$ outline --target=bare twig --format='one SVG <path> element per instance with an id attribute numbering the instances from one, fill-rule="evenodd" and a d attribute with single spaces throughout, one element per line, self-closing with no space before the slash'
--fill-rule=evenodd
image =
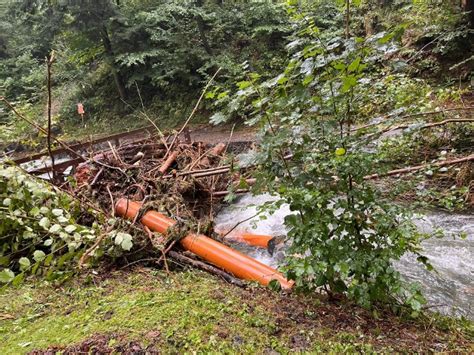
<path id="1" fill-rule="evenodd" d="M 150 118 L 146 112 L 146 111 L 142 98 L 141 93 L 138 86 L 137 82 L 135 80 L 135 84 L 139 98 L 141 104 L 142 110 L 142 115 L 151 123 L 158 133 L 160 137 L 161 142 L 163 143 L 166 148 L 167 150 L 168 148 L 164 134 L 162 132 L 152 119 Z"/>
<path id="2" fill-rule="evenodd" d="M 229 138 L 224 151 L 223 154 L 224 155 L 226 154 L 229 146 L 231 142 L 233 135 L 236 124 L 235 123 L 232 127 L 229 137 Z"/>
<path id="3" fill-rule="evenodd" d="M 258 216 L 258 215 L 262 213 L 260 212 L 257 213 L 245 219 L 238 222 L 228 231 L 223 235 L 220 237 L 224 238 L 228 235 L 240 225 Z"/>
<path id="4" fill-rule="evenodd" d="M 52 73 L 51 71 L 54 60 L 54 51 L 52 51 L 50 57 L 46 58 L 47 72 L 47 92 L 48 96 L 47 107 L 47 116 L 48 120 L 47 131 L 47 146 L 49 155 L 51 160 L 52 176 L 52 180 L 56 182 L 56 177 L 55 164 L 54 155 L 52 154 L 51 139 L 51 131 L 52 119 L 51 115 L 52 107 L 52 98 L 51 81 L 51 77 Z"/>
<path id="5" fill-rule="evenodd" d="M 162 251 L 162 255 L 157 261 L 157 263 L 160 263 L 163 259 L 170 251 L 175 245 L 177 241 L 175 240 L 173 240 L 168 246 L 167 248 Z"/>
<path id="6" fill-rule="evenodd" d="M 474 122 L 474 119 L 448 119 L 438 122 L 428 123 L 424 125 L 419 127 L 420 130 L 445 125 L 451 123 L 470 123 Z M 406 124 L 404 125 L 400 125 L 390 128 L 389 126 L 388 128 L 381 131 L 380 133 L 384 133 L 393 131 L 401 129 L 405 129 L 410 127 L 410 125 Z"/>
<path id="7" fill-rule="evenodd" d="M 220 173 L 221 169 L 224 173 L 225 172 L 230 170 L 230 165 L 225 165 L 225 166 L 209 168 L 207 169 L 201 169 L 190 171 L 182 172 L 177 174 L 178 177 L 183 176 L 192 175 L 200 173 L 205 173 L 217 171 Z M 176 176 L 169 174 L 171 175 L 165 175 L 164 178 L 173 178 Z"/>
<path id="8" fill-rule="evenodd" d="M 199 173 L 192 174 L 192 177 L 195 178 L 206 177 L 210 176 L 214 176 L 222 174 L 224 174 L 230 171 L 230 169 L 228 168 L 224 168 L 220 170 L 215 170 L 207 172 Z"/>
<path id="9" fill-rule="evenodd" d="M 191 265 L 192 266 L 216 275 L 222 277 L 226 281 L 237 286 L 241 287 L 245 287 L 245 283 L 222 270 L 198 260 L 189 257 L 173 251 L 170 251 L 169 254 L 170 257 L 182 263 Z"/>
<path id="10" fill-rule="evenodd" d="M 16 110 L 14 106 L 4 97 L 0 97 L 0 101 L 3 101 L 7 106 L 9 108 L 20 118 L 28 123 L 37 129 L 37 130 L 46 135 L 48 134 L 48 131 L 42 127 L 31 120 L 27 118 Z M 54 137 L 52 137 L 52 139 L 62 146 L 62 147 L 75 156 L 83 160 L 84 161 L 86 161 L 86 158 L 70 148 L 67 144 L 58 139 Z"/>
<path id="11" fill-rule="evenodd" d="M 412 56 L 407 60 L 407 63 L 409 63 L 411 62 L 417 57 L 428 47 L 432 44 L 434 43 L 448 32 L 442 32 L 440 35 L 425 45 L 418 51 Z"/>
<path id="12" fill-rule="evenodd" d="M 213 192 L 212 195 L 216 197 L 221 197 L 226 196 L 230 193 L 231 193 L 230 191 L 216 191 L 218 192 Z M 241 194 L 249 192 L 251 190 L 245 189 L 238 189 L 240 190 L 232 191 L 233 192 L 232 193 L 237 194 Z"/>
<path id="13" fill-rule="evenodd" d="M 187 170 L 191 171 L 204 157 L 212 151 L 214 147 L 212 147 L 203 153 L 193 162 L 191 164 Z"/>
<path id="14" fill-rule="evenodd" d="M 87 249 L 81 257 L 79 263 L 79 267 L 82 268 L 89 258 L 90 254 L 94 251 L 109 233 L 113 230 L 113 226 L 110 226 L 106 231 L 99 236 L 94 244 L 88 249 Z"/>
<path id="15" fill-rule="evenodd" d="M 398 117 L 399 120 L 402 120 L 415 117 L 426 116 L 430 116 L 439 114 L 443 114 L 447 112 L 460 111 L 470 111 L 474 110 L 474 106 L 466 106 L 468 107 L 463 107 L 449 108 L 437 111 L 422 112 L 411 114 L 406 115 Z M 352 128 L 350 131 L 352 132 L 379 125 L 385 123 L 381 120 L 380 122 L 372 123 Z M 380 118 L 387 119 L 394 118 L 398 116 L 398 114 L 393 114 L 389 115 L 385 115 Z"/>
<path id="16" fill-rule="evenodd" d="M 197 110 L 206 92 L 210 85 L 221 70 L 223 68 L 219 68 L 211 78 L 206 85 L 203 90 L 194 108 L 182 127 L 177 133 L 174 137 L 170 145 L 167 150 L 167 153 L 165 154 L 165 158 L 167 157 L 174 145 L 178 137 L 183 131 L 189 123 L 192 118 Z"/>
<path id="17" fill-rule="evenodd" d="M 112 217 L 115 217 L 115 205 L 114 201 L 113 196 L 108 185 L 106 185 L 106 189 L 109 195 L 111 201 L 112 211 Z"/>
<path id="18" fill-rule="evenodd" d="M 104 170 L 103 166 L 98 172 L 92 181 L 90 185 L 90 186 L 94 186 L 97 182 L 98 180 L 102 175 L 104 171 Z"/>

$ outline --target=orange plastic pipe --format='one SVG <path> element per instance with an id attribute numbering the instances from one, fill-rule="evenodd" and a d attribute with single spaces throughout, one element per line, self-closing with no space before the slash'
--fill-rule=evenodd
<path id="1" fill-rule="evenodd" d="M 194 253 L 202 258 L 242 279 L 256 281 L 263 285 L 267 286 L 272 280 L 277 280 L 283 289 L 289 289 L 293 287 L 294 282 L 288 280 L 278 271 L 254 259 L 203 235 L 190 234 L 180 240 L 181 245 L 186 249 Z M 149 211 L 141 218 L 141 222 L 152 230 L 166 235 L 168 229 L 177 222 L 155 211 Z M 115 208 L 116 214 L 127 218 L 133 220 L 139 211 L 140 207 L 139 203 L 125 199 L 119 199 L 116 204 Z"/>
<path id="2" fill-rule="evenodd" d="M 246 232 L 236 236 L 236 239 L 250 245 L 265 248 L 267 249 L 269 241 L 274 238 L 273 237 L 268 235 L 262 235 L 247 233 Z"/>

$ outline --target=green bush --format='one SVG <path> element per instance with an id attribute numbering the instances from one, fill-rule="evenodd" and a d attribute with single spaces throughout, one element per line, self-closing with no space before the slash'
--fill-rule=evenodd
<path id="1" fill-rule="evenodd" d="M 106 233 L 103 228 L 107 221 L 98 213 L 90 210 L 86 212 L 79 202 L 45 182 L 41 181 L 26 174 L 17 168 L 0 164 L 0 283 L 11 283 L 15 285 L 19 283 L 29 274 L 42 275 L 51 280 L 64 278 L 71 275 L 81 256 L 87 248 L 91 247 L 102 233 Z M 131 235 L 121 232 L 110 232 L 103 244 L 91 251 L 90 256 L 94 259 L 106 254 L 119 257 L 121 250 L 130 250 L 133 245 Z M 92 218 L 97 220 L 88 226 L 80 223 Z"/>
<path id="2" fill-rule="evenodd" d="M 277 203 L 287 202 L 294 213 L 284 220 L 289 230 L 288 238 L 291 245 L 285 269 L 288 277 L 296 281 L 296 287 L 307 291 L 323 288 L 331 295 L 344 294 L 367 308 L 379 303 L 404 304 L 415 312 L 419 312 L 424 300 L 417 286 L 405 284 L 391 264 L 407 252 L 413 253 L 430 268 L 426 258 L 420 254 L 420 243 L 425 236 L 419 234 L 410 220 L 410 213 L 389 201 L 385 201 L 375 186 L 365 179 L 379 164 L 379 154 L 368 149 L 367 145 L 370 141 L 366 136 L 352 129 L 365 119 L 365 103 L 370 101 L 372 93 L 381 88 L 371 88 L 370 84 L 378 80 L 381 70 L 380 61 L 394 46 L 399 31 L 379 34 L 365 39 L 356 37 L 344 38 L 331 30 L 331 35 L 316 25 L 314 19 L 294 6 L 288 8 L 295 21 L 295 32 L 288 45 L 289 57 L 285 70 L 272 80 L 264 80 L 260 74 L 248 73 L 248 79 L 237 83 L 238 91 L 230 96 L 228 112 L 248 112 L 248 123 L 261 127 L 257 162 L 259 169 L 255 192 L 267 191 L 280 195 L 282 200 Z M 418 99 L 411 89 L 407 97 L 397 95 L 389 105 L 405 107 Z M 225 119 L 227 114 L 221 113 L 213 119 Z M 389 84 L 396 92 L 396 83 Z"/>

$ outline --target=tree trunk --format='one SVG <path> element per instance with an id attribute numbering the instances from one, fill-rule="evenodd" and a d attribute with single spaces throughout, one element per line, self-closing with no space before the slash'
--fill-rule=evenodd
<path id="1" fill-rule="evenodd" d="M 462 0 L 462 5 L 463 11 L 470 12 L 469 16 L 471 29 L 472 28 L 474 28 L 474 0 Z"/>
<path id="2" fill-rule="evenodd" d="M 127 91 L 125 87 L 124 83 L 119 71 L 116 67 L 114 61 L 114 54 L 112 46 L 107 30 L 104 25 L 102 29 L 101 34 L 102 41 L 107 59 L 111 69 L 115 84 L 117 90 L 120 98 L 123 100 L 127 100 Z"/>
<path id="3" fill-rule="evenodd" d="M 212 56 L 213 54 L 212 50 L 207 39 L 207 37 L 205 31 L 205 26 L 204 21 L 201 15 L 197 15 L 196 20 L 201 40 L 204 48 L 208 55 Z M 201 8 L 203 4 L 203 0 L 196 0 L 196 4 L 198 8 Z"/>

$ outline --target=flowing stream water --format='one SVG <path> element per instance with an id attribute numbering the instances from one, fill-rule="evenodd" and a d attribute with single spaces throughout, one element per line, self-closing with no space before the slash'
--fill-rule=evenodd
<path id="1" fill-rule="evenodd" d="M 419 263 L 413 255 L 407 254 L 403 256 L 401 260 L 394 263 L 396 267 L 406 280 L 420 283 L 430 306 L 435 310 L 447 315 L 462 316 L 474 320 L 474 215 L 451 214 L 443 212 L 428 212 L 417 218 L 414 222 L 422 232 L 434 234 L 435 230 L 439 228 L 443 229 L 445 236 L 441 238 L 433 237 L 423 242 L 423 254 L 429 258 L 436 271 L 429 272 Z M 248 193 L 240 197 L 231 205 L 224 208 L 216 217 L 216 231 L 220 233 L 226 233 L 240 221 L 247 220 L 238 225 L 227 237 L 231 240 L 243 232 L 276 236 L 284 235 L 286 231 L 284 224 L 284 217 L 290 213 L 288 205 L 283 205 L 272 214 L 264 213 L 257 217 L 258 207 L 269 201 L 277 199 L 268 195 L 253 196 Z M 233 246 L 263 263 L 276 268 L 282 261 L 283 257 L 282 253 L 277 253 L 272 256 L 266 249 L 256 248 L 237 242 L 232 242 Z M 466 239 L 458 238 L 460 234 L 466 234 Z M 259 219 L 263 215 L 265 219 Z"/>

